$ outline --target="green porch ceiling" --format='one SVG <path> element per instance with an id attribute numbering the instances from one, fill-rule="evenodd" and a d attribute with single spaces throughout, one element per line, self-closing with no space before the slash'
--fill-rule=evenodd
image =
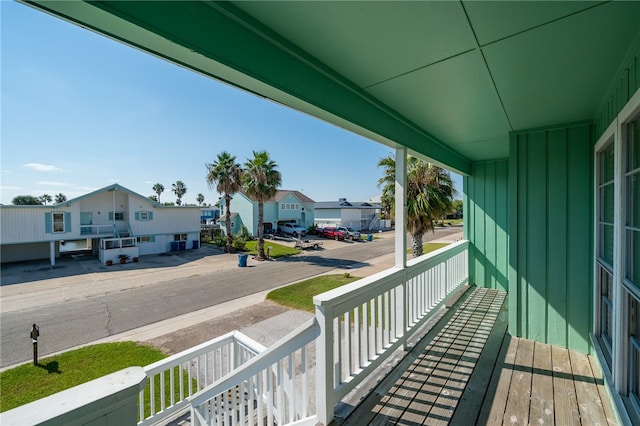
<path id="1" fill-rule="evenodd" d="M 391 147 L 400 146 L 468 175 L 473 162 L 509 157 L 509 133 L 517 130 L 597 118 L 601 103 L 640 32 L 640 2 L 306 2 L 118 1 L 74 2 L 56 1 L 27 1 L 31 5 L 178 64 L 323 119 Z"/>

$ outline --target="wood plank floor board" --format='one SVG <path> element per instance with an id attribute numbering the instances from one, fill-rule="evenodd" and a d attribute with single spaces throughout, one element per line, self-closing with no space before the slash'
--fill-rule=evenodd
<path id="1" fill-rule="evenodd" d="M 607 423 L 606 418 L 598 390 L 591 370 L 591 366 L 587 355 L 575 352 L 570 352 L 570 359 L 576 392 L 576 396 L 581 417 L 583 424 L 587 421 L 592 424 L 596 424 L 603 425 Z"/>
<path id="2" fill-rule="evenodd" d="M 601 401 L 605 415 L 607 424 L 609 425 L 613 425 L 617 424 L 616 415 L 611 404 L 610 398 L 605 385 L 603 376 L 600 369 L 600 366 L 597 361 L 593 356 L 589 356 L 589 360 L 591 365 L 591 368 Z"/>
<path id="3" fill-rule="evenodd" d="M 504 416 L 503 424 L 508 424 L 527 425 L 529 422 L 529 415 L 531 399 L 532 370 L 534 350 L 534 341 L 521 339 L 519 343 L 515 359 L 515 363 Z"/>
<path id="4" fill-rule="evenodd" d="M 501 298 L 501 308 L 496 318 L 495 328 L 493 327 L 485 345 L 485 347 L 471 376 L 459 403 L 459 407 L 465 407 L 465 409 L 456 410 L 449 424 L 453 426 L 466 426 L 471 424 L 475 424 L 482 409 L 482 405 L 486 392 L 490 385 L 491 377 L 493 371 L 498 360 L 507 329 L 508 321 L 508 317 L 504 294 Z"/>
<path id="5" fill-rule="evenodd" d="M 581 424 L 580 416 L 576 396 L 575 389 L 568 350 L 556 346 L 552 346 L 552 356 L 553 374 L 555 413 L 556 423 L 560 425 L 565 425 L 569 426 Z"/>
<path id="6" fill-rule="evenodd" d="M 553 370 L 551 358 L 551 347 L 547 344 L 535 342 L 534 348 L 533 369 L 530 415 L 529 416 L 531 424 L 554 425 L 555 423 L 553 391 Z"/>
<path id="7" fill-rule="evenodd" d="M 503 420 L 510 387 L 513 374 L 513 368 L 519 341 L 517 338 L 513 338 L 507 333 L 505 336 L 499 356 L 500 361 L 496 365 L 480 414 L 478 418 L 477 424 L 496 425 L 502 424 Z"/>

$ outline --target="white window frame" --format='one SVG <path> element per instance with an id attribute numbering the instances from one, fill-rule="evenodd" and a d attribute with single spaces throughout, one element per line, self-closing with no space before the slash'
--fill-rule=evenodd
<path id="1" fill-rule="evenodd" d="M 148 211 L 140 211 L 139 214 L 139 220 L 142 221 L 149 221 L 150 212 Z"/>
<path id="2" fill-rule="evenodd" d="M 624 283 L 625 275 L 625 257 L 626 253 L 624 233 L 624 225 L 626 221 L 626 208 L 623 204 L 626 200 L 625 189 L 626 175 L 626 165 L 624 155 L 627 124 L 640 117 L 640 88 L 630 99 L 600 138 L 594 147 L 594 231 L 593 274 L 594 308 L 593 328 L 595 337 L 599 335 L 601 322 L 599 305 L 600 299 L 597 270 L 599 228 L 599 209 L 598 154 L 604 150 L 610 143 L 614 143 L 614 233 L 612 266 L 613 270 L 612 287 L 613 330 L 611 356 L 611 371 L 607 370 L 616 393 L 623 397 L 625 401 L 629 401 L 630 372 L 629 315 L 629 298 L 632 293 L 637 299 L 640 292 L 635 288 L 631 288 Z M 604 356 L 598 339 L 593 339 L 600 357 Z M 635 406 L 636 413 L 624 412 L 632 416 L 640 416 L 640 407 Z M 606 363 L 603 358 L 601 364 L 606 368 Z M 629 410 L 625 405 L 624 410 Z"/>

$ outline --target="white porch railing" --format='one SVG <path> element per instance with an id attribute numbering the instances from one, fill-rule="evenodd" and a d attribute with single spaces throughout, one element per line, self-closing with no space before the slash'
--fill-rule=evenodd
<path id="1" fill-rule="evenodd" d="M 142 426 L 154 424 L 180 410 L 188 406 L 188 398 L 236 369 L 258 354 L 264 351 L 265 347 L 239 332 L 235 331 L 219 337 L 210 341 L 157 362 L 143 368 L 147 375 L 147 385 L 138 395 L 139 420 L 138 425 Z"/>
<path id="2" fill-rule="evenodd" d="M 80 235 L 95 235 L 114 234 L 114 224 L 105 224 L 103 225 L 80 225 Z"/>
<path id="3" fill-rule="evenodd" d="M 406 342 L 417 329 L 423 325 L 452 292 L 468 281 L 468 241 L 461 241 L 408 262 L 407 269 L 393 268 L 315 297 L 316 318 L 298 329 L 240 368 L 190 399 L 192 406 L 192 425 L 264 424 L 328 424 L 333 418 L 334 406 Z M 310 395 L 307 373 L 312 366 L 308 364 L 307 347 L 316 336 L 316 384 L 315 388 L 316 410 L 310 410 L 311 404 L 306 402 Z"/>
<path id="4" fill-rule="evenodd" d="M 444 302 L 446 297 L 459 287 L 468 282 L 468 241 L 460 241 L 410 261 L 405 269 L 393 268 L 314 297 L 316 316 L 321 329 L 321 334 L 317 341 L 317 388 L 318 422 L 328 424 L 333 418 L 334 406 L 385 361 L 397 349 L 405 345 L 408 339 Z"/>
<path id="5" fill-rule="evenodd" d="M 288 335 L 232 373 L 206 388 L 189 399 L 192 407 L 191 414 L 191 425 L 243 425 L 247 424 L 264 425 L 306 424 L 314 425 L 316 421 L 314 400 L 315 396 L 311 365 L 313 357 L 313 343 L 320 330 L 315 319 L 312 319 Z"/>

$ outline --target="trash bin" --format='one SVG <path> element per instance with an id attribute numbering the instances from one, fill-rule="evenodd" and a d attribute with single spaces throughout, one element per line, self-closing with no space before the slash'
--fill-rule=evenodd
<path id="1" fill-rule="evenodd" d="M 197 240 L 193 240 L 192 243 L 192 248 L 194 249 L 198 249 L 199 247 L 199 241 Z"/>
<path id="2" fill-rule="evenodd" d="M 178 242 L 179 244 L 179 250 L 181 251 L 185 251 L 186 249 L 186 241 L 180 241 Z"/>
<path id="3" fill-rule="evenodd" d="M 368 234 L 367 237 L 367 241 L 372 241 L 373 237 L 373 236 L 372 234 Z"/>
<path id="4" fill-rule="evenodd" d="M 238 266 L 241 267 L 245 267 L 247 266 L 247 262 L 248 254 L 238 254 Z"/>
<path id="5" fill-rule="evenodd" d="M 175 242 L 170 242 L 170 250 L 171 252 L 178 251 L 179 249 L 179 245 L 177 241 L 173 241 Z"/>

